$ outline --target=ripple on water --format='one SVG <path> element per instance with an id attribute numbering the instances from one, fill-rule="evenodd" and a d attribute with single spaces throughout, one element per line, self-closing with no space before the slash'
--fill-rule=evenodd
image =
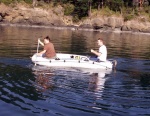
<path id="1" fill-rule="evenodd" d="M 110 115 L 143 115 L 150 114 L 150 104 L 149 106 L 150 98 L 150 93 L 149 86 L 144 87 L 140 85 L 142 80 L 133 78 L 126 75 L 131 75 L 131 73 L 126 73 L 118 71 L 115 72 L 107 70 L 108 71 L 100 71 L 97 73 L 93 71 L 85 70 L 81 70 L 73 68 L 68 70 L 67 68 L 61 69 L 57 68 L 57 69 L 48 68 L 36 66 L 35 67 L 31 66 L 32 68 L 13 65 L 6 65 L 2 64 L 0 68 L 0 81 L 1 85 L 0 90 L 1 108 L 2 105 L 7 106 L 7 109 L 3 107 L 3 110 L 0 114 L 9 114 L 14 113 L 28 115 L 38 114 L 43 115 L 102 115 L 106 116 Z M 7 111 L 11 108 L 12 110 Z"/>

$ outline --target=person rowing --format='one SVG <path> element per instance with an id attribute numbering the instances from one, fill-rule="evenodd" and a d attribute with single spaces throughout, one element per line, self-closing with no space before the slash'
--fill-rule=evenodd
<path id="1" fill-rule="evenodd" d="M 39 52 L 38 55 L 43 57 L 50 58 L 51 58 L 51 59 L 56 57 L 56 54 L 54 46 L 52 42 L 51 41 L 49 36 L 46 36 L 44 39 L 44 43 L 40 41 L 42 40 L 38 39 L 38 41 L 43 47 L 44 45 L 44 47 L 43 51 Z"/>
<path id="2" fill-rule="evenodd" d="M 53 51 L 54 55 L 51 57 L 47 58 L 46 53 L 47 49 L 45 47 L 47 44 L 51 43 L 49 39 L 47 40 L 48 37 L 47 37 L 45 38 L 44 39 L 44 44 L 39 40 L 38 41 L 38 47 L 39 45 L 39 44 L 44 45 L 44 49 L 42 52 L 38 53 L 38 49 L 37 48 L 37 52 L 40 56 L 41 55 L 40 57 L 36 57 L 38 56 L 35 54 L 32 56 L 32 60 L 35 64 L 52 67 L 71 67 L 84 68 L 101 69 L 111 69 L 113 68 L 113 64 L 112 61 L 108 60 L 106 60 L 107 58 L 107 51 L 106 47 L 103 43 L 103 40 L 99 38 L 98 41 L 98 45 L 100 46 L 99 51 L 100 52 L 94 51 L 96 50 L 91 49 L 91 52 L 97 55 L 99 60 L 102 62 L 96 62 L 89 59 L 87 59 L 87 57 L 82 55 L 70 54 L 57 53 L 57 56 L 58 60 L 55 58 L 54 58 L 56 55 L 55 50 L 53 45 L 53 47 L 54 53 Z M 43 56 L 44 56 L 43 58 L 42 56 Z M 46 57 L 45 59 L 45 55 Z"/>
<path id="3" fill-rule="evenodd" d="M 98 38 L 97 42 L 100 47 L 99 46 L 99 51 L 98 52 L 92 49 L 91 48 L 91 52 L 97 56 L 98 56 L 98 60 L 101 61 L 106 61 L 107 59 L 107 49 L 103 42 L 103 39 L 102 38 Z"/>

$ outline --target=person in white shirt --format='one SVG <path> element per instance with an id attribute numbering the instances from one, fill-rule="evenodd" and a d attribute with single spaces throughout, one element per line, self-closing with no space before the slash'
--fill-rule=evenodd
<path id="1" fill-rule="evenodd" d="M 106 61 L 107 57 L 107 49 L 103 42 L 103 39 L 101 38 L 99 38 L 97 42 L 99 43 L 97 44 L 101 47 L 99 47 L 99 51 L 98 52 L 92 49 L 91 48 L 91 52 L 98 56 L 99 61 Z"/>

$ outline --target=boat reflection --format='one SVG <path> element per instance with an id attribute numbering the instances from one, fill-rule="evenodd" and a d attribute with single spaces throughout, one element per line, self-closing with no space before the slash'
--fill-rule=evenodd
<path id="1" fill-rule="evenodd" d="M 33 84 L 35 87 L 37 91 L 39 91 L 43 92 L 49 89 L 53 89 L 54 85 L 53 78 L 52 80 L 53 73 L 49 71 L 51 70 L 38 70 L 36 69 L 35 71 L 35 66 L 33 72 L 35 76 L 35 82 Z"/>
<path id="2" fill-rule="evenodd" d="M 76 85 L 75 88 L 71 88 L 74 89 L 79 87 L 77 86 L 81 85 L 78 83 L 83 83 L 83 90 L 80 91 L 84 91 L 84 88 L 87 88 L 87 93 L 90 93 L 90 95 L 96 95 L 97 98 L 100 98 L 102 95 L 105 84 L 105 82 L 108 78 L 108 75 L 112 73 L 112 69 L 104 70 L 96 70 L 86 69 L 80 68 L 82 69 L 76 68 L 60 68 L 62 69 L 56 68 L 52 68 L 41 66 L 34 66 L 33 68 L 33 72 L 35 76 L 35 80 L 34 85 L 37 91 L 44 91 L 50 89 L 48 90 L 52 90 L 55 88 L 69 88 L 68 92 L 71 89 L 68 87 L 72 87 L 72 85 Z M 87 83 L 87 84 L 84 83 L 88 82 Z"/>
<path id="3" fill-rule="evenodd" d="M 98 91 L 103 89 L 103 86 L 105 82 L 104 76 L 105 78 L 105 76 L 104 72 L 102 76 L 101 74 L 99 78 L 99 76 L 98 73 L 93 73 L 89 81 L 89 88 L 88 86 L 89 90 L 96 91 Z"/>
<path id="4" fill-rule="evenodd" d="M 90 94 L 94 95 L 96 99 L 101 99 L 103 92 L 103 91 L 105 88 L 105 83 L 108 78 L 109 78 L 109 74 L 113 73 L 112 72 L 112 70 L 102 70 L 96 73 L 91 74 L 91 78 L 89 78 L 89 83 L 88 90 L 90 93 Z"/>

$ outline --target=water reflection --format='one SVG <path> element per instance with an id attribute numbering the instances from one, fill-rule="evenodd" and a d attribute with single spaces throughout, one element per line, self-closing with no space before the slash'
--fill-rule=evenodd
<path id="1" fill-rule="evenodd" d="M 81 32 L 77 31 L 78 32 L 72 33 L 71 40 L 71 45 L 74 45 L 72 46 L 71 47 L 71 52 L 76 54 L 80 54 L 85 52 L 86 50 L 86 52 L 90 50 L 87 49 L 87 39 L 86 41 L 87 37 Z"/>
<path id="2" fill-rule="evenodd" d="M 142 86 L 145 87 L 149 87 L 150 90 L 150 73 L 146 73 L 141 75 L 140 74 L 141 78 L 140 81 Z M 144 89 L 145 89 L 145 88 L 144 87 Z"/>
<path id="3" fill-rule="evenodd" d="M 98 105 L 101 100 L 103 100 L 103 93 L 105 89 L 105 83 L 109 78 L 109 76 L 112 72 L 112 70 L 100 70 L 102 71 L 98 71 L 98 73 L 92 73 L 91 77 L 89 79 L 88 91 L 88 95 L 92 96 L 93 99 L 94 97 L 93 101 L 93 105 L 91 106 L 90 107 L 94 109 L 101 109 L 99 105 Z"/>
<path id="4" fill-rule="evenodd" d="M 1 83 L 0 92 L 0 102 L 6 105 L 8 109 L 6 110 L 5 108 L 4 112 L 7 111 L 9 115 L 10 111 L 7 110 L 12 108 L 12 106 L 19 110 L 21 109 L 23 111 L 29 110 L 33 108 L 34 107 L 32 103 L 35 101 L 40 100 L 41 98 L 40 93 L 37 93 L 35 90 L 35 89 L 29 81 L 29 80 L 33 80 L 34 82 L 34 76 L 29 68 L 21 67 L 22 66 L 7 65 L 0 63 L 0 85 Z M 3 115 L 2 111 L 1 114 L 2 115 Z M 10 104 L 12 105 L 7 105 Z"/>
<path id="5" fill-rule="evenodd" d="M 91 76 L 90 81 L 89 79 L 89 84 L 88 89 L 95 92 L 102 91 L 104 87 L 105 80 L 104 76 L 105 78 L 105 73 L 100 74 L 100 77 L 98 73 L 93 73 Z"/>
<path id="6" fill-rule="evenodd" d="M 99 111 L 94 112 L 99 108 L 100 108 L 99 103 L 103 98 L 103 92 L 105 88 L 105 83 L 110 76 L 112 72 L 112 70 L 92 70 L 88 69 L 70 68 L 52 68 L 40 66 L 34 66 L 33 69 L 32 69 L 35 75 L 35 82 L 32 82 L 37 91 L 40 91 L 45 99 L 49 101 L 54 100 L 52 103 L 55 104 L 60 105 L 56 107 L 62 107 L 72 111 L 73 109 L 75 114 L 82 114 L 92 112 L 97 114 L 98 113 L 99 115 Z"/>
<path id="7" fill-rule="evenodd" d="M 51 71 L 45 70 L 43 71 L 35 71 L 33 72 L 35 76 L 35 81 L 34 86 L 35 86 L 37 91 L 42 91 L 40 92 L 44 91 L 43 92 L 47 90 L 48 89 L 53 89 L 54 85 L 53 78 L 52 79 L 53 73 L 49 72 Z"/>
<path id="8" fill-rule="evenodd" d="M 43 37 L 47 35 L 49 35 L 51 38 L 57 52 L 68 53 L 82 54 L 87 55 L 91 55 L 90 50 L 92 48 L 98 50 L 98 47 L 96 41 L 99 37 L 103 38 L 107 47 L 108 51 L 108 58 L 111 58 L 117 55 L 119 57 L 131 58 L 148 59 L 150 58 L 150 41 L 149 37 L 150 35 L 137 34 L 129 33 L 125 33 L 97 32 L 92 32 L 79 30 L 75 31 L 64 29 L 63 30 L 40 28 L 20 27 L 14 27 L 0 26 L 0 47 L 1 45 L 0 52 L 1 50 L 0 55 L 2 57 L 8 56 L 13 57 L 31 57 L 36 51 L 37 43 L 37 39 L 42 36 Z"/>
<path id="9" fill-rule="evenodd" d="M 106 82 L 109 76 L 112 72 L 112 70 L 111 69 L 107 70 L 100 70 L 100 71 L 95 69 L 95 70 L 88 69 L 70 68 L 52 68 L 40 66 L 34 66 L 32 70 L 35 75 L 35 82 L 32 82 L 37 91 L 42 91 L 40 92 L 48 91 L 51 93 L 55 91 L 65 91 L 64 96 L 66 92 L 67 97 L 66 95 L 67 98 L 69 92 L 71 96 L 71 94 L 76 94 L 76 95 L 80 93 L 81 95 L 81 92 L 84 96 L 84 94 L 88 94 L 96 99 L 101 99 L 105 86 L 105 82 Z M 83 90 L 83 93 L 82 92 Z"/>
<path id="10" fill-rule="evenodd" d="M 16 27 L 0 27 L 0 98 L 1 110 L 0 115 L 37 115 L 45 116 L 48 115 L 69 115 L 73 116 L 82 115 L 87 115 L 91 116 L 96 115 L 112 115 L 116 116 L 125 115 L 150 115 L 150 96 L 150 83 L 149 78 L 150 64 L 149 60 L 150 56 L 150 42 L 149 35 L 140 35 L 129 33 L 106 33 L 82 31 L 60 30 L 51 29 Z M 37 43 L 37 37 L 49 35 L 55 45 L 58 52 L 84 54 L 88 54 L 91 48 L 98 49 L 97 43 L 95 43 L 98 37 L 104 38 L 108 51 L 108 58 L 115 58 L 118 62 L 116 73 L 107 71 L 101 71 L 85 70 L 73 68 L 65 69 L 67 68 L 55 69 L 40 67 L 40 69 L 34 70 L 30 58 L 36 51 Z"/>
<path id="11" fill-rule="evenodd" d="M 114 77 L 112 70 L 106 70 L 102 71 L 86 69 L 85 70 L 81 69 L 71 68 L 54 68 L 54 69 L 46 67 L 40 66 L 32 66 L 32 70 L 18 66 L 6 66 L 5 64 L 1 64 L 1 68 L 0 69 L 1 73 L 0 78 L 1 88 L 1 93 L 0 98 L 3 103 L 8 103 L 7 106 L 11 106 L 9 104 L 11 104 L 17 109 L 22 111 L 20 112 L 25 112 L 33 114 L 45 115 L 49 115 L 58 114 L 63 115 L 67 114 L 76 116 L 77 115 L 104 115 L 106 114 L 111 115 L 113 110 L 114 115 L 120 115 L 125 114 L 128 112 L 135 112 L 138 106 L 140 110 L 143 110 L 142 115 L 146 111 L 146 107 L 149 107 L 149 102 L 148 85 L 142 88 L 140 85 L 145 83 L 145 80 L 135 79 L 133 78 L 139 76 L 139 73 L 132 74 L 128 73 L 124 74 L 123 72 L 116 72 Z M 133 75 L 132 79 L 126 75 Z M 140 77 L 148 77 L 145 74 Z M 142 112 L 137 112 L 139 114 Z M 133 108 L 134 110 L 130 110 Z M 147 110 L 147 114 L 149 113 Z"/>

